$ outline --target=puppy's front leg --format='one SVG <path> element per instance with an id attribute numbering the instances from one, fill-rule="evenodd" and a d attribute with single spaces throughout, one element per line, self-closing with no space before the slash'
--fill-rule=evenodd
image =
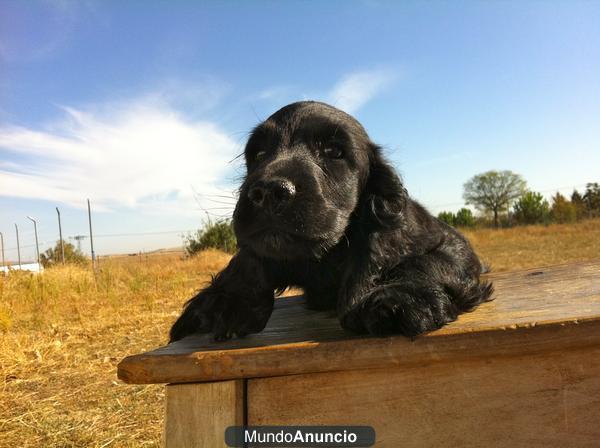
<path id="1" fill-rule="evenodd" d="M 274 289 L 266 277 L 263 267 L 259 259 L 245 249 L 241 249 L 232 259 L 227 267 L 213 278 L 209 286 L 201 291 L 187 303 L 182 314 L 173 325 L 170 331 L 170 342 L 176 341 L 192 333 L 213 333 L 216 340 L 223 340 L 231 338 L 234 334 L 241 337 L 247 334 L 261 331 L 265 326 L 273 310 L 274 298 Z"/>
<path id="2" fill-rule="evenodd" d="M 352 297 L 340 318 L 343 326 L 354 331 L 365 332 L 376 335 L 401 334 L 410 337 L 438 329 L 457 318 L 460 313 L 471 310 L 482 302 L 489 300 L 493 289 L 491 284 L 479 282 L 479 266 L 473 259 L 472 267 L 468 268 L 442 251 L 434 251 L 426 254 L 408 257 L 371 284 L 363 284 L 361 289 L 355 290 L 356 295 Z"/>

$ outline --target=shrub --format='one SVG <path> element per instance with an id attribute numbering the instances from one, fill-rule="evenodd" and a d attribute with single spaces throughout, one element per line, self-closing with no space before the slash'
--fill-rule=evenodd
<path id="1" fill-rule="evenodd" d="M 438 219 L 445 223 L 450 225 L 453 226 L 455 225 L 455 215 L 451 212 L 443 211 L 438 214 Z"/>
<path id="2" fill-rule="evenodd" d="M 88 263 L 88 258 L 78 249 L 71 243 L 63 241 L 64 249 L 65 263 L 82 265 Z M 54 248 L 50 248 L 45 252 L 40 255 L 40 260 L 43 267 L 45 268 L 62 263 L 62 253 L 60 243 L 58 240 Z"/>
<path id="3" fill-rule="evenodd" d="M 473 227 L 475 224 L 475 218 L 471 210 L 467 208 L 461 208 L 456 214 L 454 218 L 454 225 L 458 227 Z"/>
<path id="4" fill-rule="evenodd" d="M 569 201 L 561 194 L 557 192 L 555 196 L 552 198 L 553 202 L 551 210 L 551 214 L 553 221 L 559 223 L 563 223 L 572 222 L 576 220 L 577 215 L 577 211 L 574 205 Z"/>
<path id="5" fill-rule="evenodd" d="M 544 199 L 542 194 L 535 192 L 529 191 L 519 198 L 519 199 L 514 206 L 514 218 L 518 224 L 533 224 L 547 222 L 549 213 L 549 203 Z"/>
<path id="6" fill-rule="evenodd" d="M 588 212 L 591 217 L 600 216 L 600 184 L 596 183 L 588 183 L 586 186 L 586 190 L 583 196 L 586 206 Z"/>
<path id="7" fill-rule="evenodd" d="M 571 202 L 575 208 L 576 212 L 576 219 L 579 220 L 584 218 L 588 215 L 586 202 L 581 194 L 575 189 L 571 196 Z"/>
<path id="8" fill-rule="evenodd" d="M 214 222 L 208 221 L 204 228 L 197 231 L 195 235 L 189 235 L 186 237 L 185 248 L 188 255 L 193 255 L 203 250 L 210 248 L 218 249 L 230 253 L 236 252 L 237 245 L 236 240 L 231 221 L 229 220 L 221 220 Z"/>

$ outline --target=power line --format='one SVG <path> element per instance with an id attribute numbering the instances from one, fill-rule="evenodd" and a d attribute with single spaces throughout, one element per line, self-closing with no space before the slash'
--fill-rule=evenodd
<path id="1" fill-rule="evenodd" d="M 553 192 L 568 189 L 572 189 L 574 190 L 579 188 L 583 188 L 587 186 L 587 182 L 586 184 L 582 184 L 578 185 L 551 188 L 544 190 L 540 190 L 532 189 L 532 191 L 543 193 Z M 449 203 L 444 204 L 428 205 L 428 207 L 432 208 L 451 207 L 456 206 L 465 205 L 465 201 L 461 202 Z"/>
<path id="2" fill-rule="evenodd" d="M 108 234 L 104 234 L 94 235 L 94 238 L 100 238 L 123 237 L 141 236 L 160 235 L 165 235 L 170 234 L 174 235 L 194 232 L 198 229 L 194 229 L 190 230 L 179 230 L 165 231 L 143 232 L 121 233 Z M 50 241 L 46 241 L 40 242 L 40 245 L 50 245 L 54 244 L 54 240 Z M 35 247 L 35 244 L 30 244 L 28 245 L 20 245 L 21 249 L 27 248 L 31 248 Z M 6 252 L 7 251 L 17 250 L 17 247 L 10 247 L 6 248 Z M 68 236 L 64 239 L 73 239 L 79 235 L 73 236 Z"/>
<path id="3" fill-rule="evenodd" d="M 180 234 L 184 233 L 193 232 L 198 229 L 192 230 L 181 230 L 167 231 L 145 232 L 124 233 L 114 234 L 101 234 L 95 235 L 96 238 L 107 237 L 116 237 L 139 236 L 153 235 L 170 234 Z"/>

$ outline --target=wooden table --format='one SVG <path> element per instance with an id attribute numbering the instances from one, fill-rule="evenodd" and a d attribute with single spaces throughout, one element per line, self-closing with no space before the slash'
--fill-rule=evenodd
<path id="1" fill-rule="evenodd" d="M 166 447 L 224 447 L 223 432 L 228 425 L 368 425 L 376 428 L 376 446 L 396 447 L 475 446 L 600 446 L 600 261 L 513 272 L 490 275 L 496 287 L 495 299 L 445 328 L 412 341 L 403 337 L 371 338 L 345 333 L 330 313 L 305 310 L 300 297 L 278 299 L 271 320 L 263 333 L 220 343 L 213 342 L 208 335 L 195 335 L 153 351 L 125 358 L 118 367 L 119 378 L 131 384 L 167 383 L 165 439 Z"/>

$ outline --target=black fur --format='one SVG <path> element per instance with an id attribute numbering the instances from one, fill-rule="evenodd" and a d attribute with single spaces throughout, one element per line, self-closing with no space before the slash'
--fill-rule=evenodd
<path id="1" fill-rule="evenodd" d="M 194 332 L 210 332 L 218 340 L 260 331 L 265 327 L 273 308 L 274 292 L 293 285 L 304 288 L 308 306 L 320 309 L 336 309 L 342 327 L 358 332 L 382 335 L 397 333 L 411 337 L 437 329 L 490 298 L 493 286 L 479 281 L 481 264 L 468 242 L 459 232 L 435 218 L 409 196 L 394 169 L 383 159 L 380 148 L 372 143 L 363 127 L 351 116 L 326 104 L 315 102 L 298 102 L 284 107 L 254 129 L 245 149 L 247 172 L 234 214 L 234 226 L 240 249 L 225 269 L 213 278 L 211 284 L 188 302 L 183 313 L 171 328 L 170 337 L 172 342 Z"/>

